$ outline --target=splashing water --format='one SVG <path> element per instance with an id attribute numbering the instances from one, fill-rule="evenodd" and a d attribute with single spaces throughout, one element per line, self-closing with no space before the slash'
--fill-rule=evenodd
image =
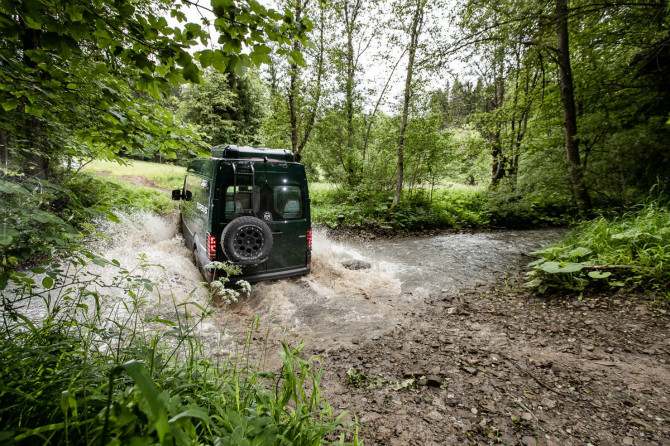
<path id="1" fill-rule="evenodd" d="M 241 302 L 235 306 L 236 310 L 261 316 L 266 321 L 283 327 L 303 336 L 310 336 L 333 340 L 351 339 L 365 333 L 369 334 L 383 331 L 397 323 L 395 309 L 387 302 L 400 294 L 400 282 L 374 266 L 370 270 L 355 271 L 349 270 L 342 266 L 340 253 L 342 245 L 330 241 L 323 230 L 315 230 L 312 257 L 312 269 L 310 274 L 301 277 L 255 284 L 250 298 Z"/>

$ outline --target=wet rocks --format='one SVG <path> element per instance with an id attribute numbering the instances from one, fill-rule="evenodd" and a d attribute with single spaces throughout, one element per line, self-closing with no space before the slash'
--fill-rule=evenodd
<path id="1" fill-rule="evenodd" d="M 367 262 L 360 260 L 352 259 L 348 259 L 350 260 L 346 260 L 341 263 L 344 268 L 351 270 L 360 270 L 369 269 L 371 268 L 371 264 Z"/>

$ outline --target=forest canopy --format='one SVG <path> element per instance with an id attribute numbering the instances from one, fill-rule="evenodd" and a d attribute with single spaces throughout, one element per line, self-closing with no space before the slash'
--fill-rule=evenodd
<path id="1" fill-rule="evenodd" d="M 197 5 L 187 0 L 100 0 L 84 2 L 26 0 L 0 3 L 0 27 L 3 37 L 0 53 L 0 143 L 4 168 L 45 179 L 62 163 L 129 156 L 181 161 L 206 152 L 210 144 L 248 144 L 290 149 L 306 164 L 313 179 L 327 181 L 347 191 L 346 201 L 370 204 L 388 217 L 399 207 L 435 200 L 435 192 L 452 183 L 485 186 L 488 204 L 501 213 L 542 208 L 588 216 L 594 208 L 631 205 L 655 186 L 664 189 L 670 172 L 667 145 L 670 129 L 670 10 L 664 1 L 594 3 L 587 1 L 548 0 L 487 2 L 474 0 L 459 3 L 418 0 L 285 0 L 270 2 L 218 0 Z"/>

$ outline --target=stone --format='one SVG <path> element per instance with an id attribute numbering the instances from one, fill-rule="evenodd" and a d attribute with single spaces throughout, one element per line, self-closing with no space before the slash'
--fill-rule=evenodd
<path id="1" fill-rule="evenodd" d="M 537 441 L 535 437 L 528 436 L 524 436 L 521 440 L 521 444 L 522 444 L 525 446 L 537 446 Z"/>
<path id="2" fill-rule="evenodd" d="M 438 375 L 428 375 L 427 378 L 427 386 L 432 387 L 440 387 L 443 383 L 443 378 Z"/>
<path id="3" fill-rule="evenodd" d="M 547 398 L 540 400 L 540 404 L 544 407 L 548 409 L 552 409 L 556 407 L 556 402 L 548 398 Z"/>
<path id="4" fill-rule="evenodd" d="M 342 262 L 342 266 L 347 269 L 352 270 L 359 270 L 370 269 L 372 265 L 368 262 L 366 262 L 361 260 L 351 259 L 350 260 L 346 260 Z"/>

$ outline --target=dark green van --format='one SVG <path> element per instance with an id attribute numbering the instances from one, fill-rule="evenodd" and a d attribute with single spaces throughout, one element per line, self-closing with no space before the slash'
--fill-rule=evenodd
<path id="1" fill-rule="evenodd" d="M 208 282 L 217 278 L 217 271 L 204 268 L 209 263 L 214 261 L 231 263 L 242 267 L 242 276 L 234 278 L 255 282 L 304 274 L 310 271 L 312 237 L 308 188 L 304 165 L 294 162 L 293 154 L 286 150 L 243 147 L 229 145 L 213 147 L 211 159 L 196 159 L 189 165 L 182 189 L 172 190 L 172 199 L 182 201 L 180 205 L 182 229 L 187 247 L 192 250 L 197 265 Z"/>

